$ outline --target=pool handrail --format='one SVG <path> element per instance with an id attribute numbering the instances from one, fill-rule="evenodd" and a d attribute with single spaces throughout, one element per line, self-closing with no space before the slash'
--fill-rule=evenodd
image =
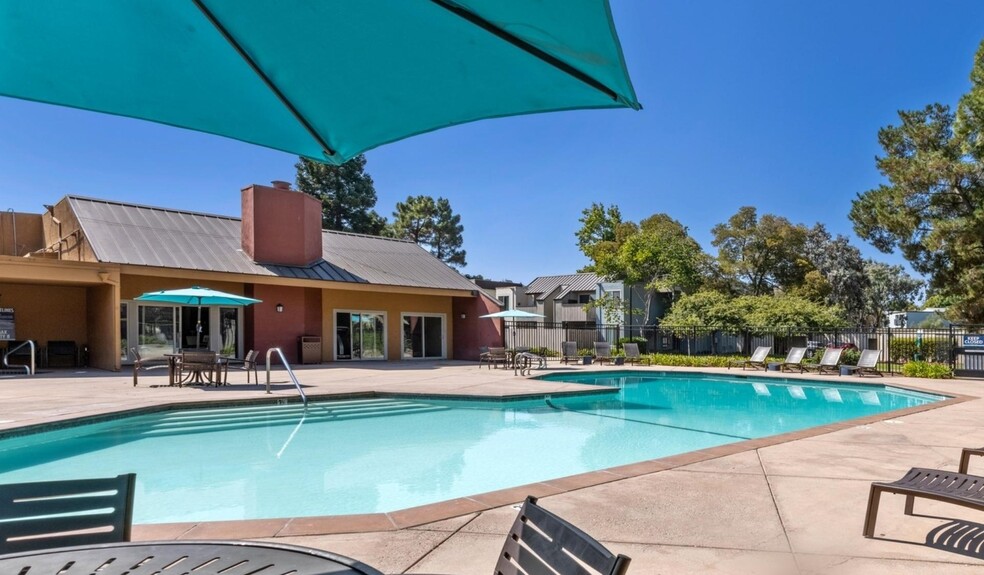
<path id="1" fill-rule="evenodd" d="M 278 354 L 289 376 L 299 393 L 304 405 L 307 406 L 308 401 L 307 397 L 294 373 L 285 357 L 283 351 L 278 347 L 268 348 L 266 355 L 266 393 L 270 394 L 271 355 L 275 352 Z"/>
<path id="2" fill-rule="evenodd" d="M 26 370 L 26 375 L 35 375 L 36 373 L 35 359 L 36 351 L 34 342 L 29 339 L 12 348 L 6 350 L 3 356 L 3 363 L 6 368 L 13 369 L 16 367 L 22 367 Z M 9 356 L 27 345 L 30 351 L 29 358 L 29 365 L 21 366 L 11 366 L 8 361 Z"/>

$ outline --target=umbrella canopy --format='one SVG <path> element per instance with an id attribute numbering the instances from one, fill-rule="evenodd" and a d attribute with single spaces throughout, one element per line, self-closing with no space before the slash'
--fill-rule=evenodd
<path id="1" fill-rule="evenodd" d="M 481 318 L 509 318 L 520 319 L 543 318 L 546 317 L 541 314 L 533 313 L 515 309 L 511 309 L 479 316 Z"/>
<path id="2" fill-rule="evenodd" d="M 136 300 L 145 301 L 161 302 L 201 306 L 244 306 L 262 302 L 262 300 L 227 293 L 197 286 L 189 288 L 166 290 L 145 293 L 135 298 Z"/>
<path id="3" fill-rule="evenodd" d="M 220 135 L 337 164 L 371 148 L 423 132 L 485 118 L 580 108 L 640 107 L 629 79 L 607 0 L 355 0 L 346 2 L 317 0 L 4 0 L 0 5 L 0 95 L 133 117 Z"/>
<path id="4" fill-rule="evenodd" d="M 189 288 L 156 291 L 145 293 L 135 298 L 134 300 L 155 302 L 172 303 L 199 307 L 196 328 L 196 347 L 200 347 L 201 341 L 201 306 L 244 306 L 262 302 L 262 300 L 227 293 L 197 286 Z"/>

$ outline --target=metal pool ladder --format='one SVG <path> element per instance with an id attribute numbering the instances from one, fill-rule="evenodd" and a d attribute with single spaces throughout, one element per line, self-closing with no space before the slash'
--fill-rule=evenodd
<path id="1" fill-rule="evenodd" d="M 294 373 L 284 355 L 280 347 L 267 349 L 266 358 L 266 393 L 270 394 L 271 355 L 276 352 L 284 366 L 289 376 L 299 393 L 305 407 L 308 402 L 307 397 Z"/>
<path id="2" fill-rule="evenodd" d="M 31 340 L 27 340 L 11 349 L 7 350 L 3 357 L 3 364 L 6 369 L 13 369 L 22 368 L 26 370 L 26 375 L 32 375 L 36 374 L 35 361 L 35 343 Z M 29 365 L 21 366 L 11 366 L 8 361 L 9 355 L 26 346 L 29 347 L 30 352 Z"/>

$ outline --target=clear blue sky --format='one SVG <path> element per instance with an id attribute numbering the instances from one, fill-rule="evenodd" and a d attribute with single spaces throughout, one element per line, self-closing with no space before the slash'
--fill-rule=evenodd
<path id="1" fill-rule="evenodd" d="M 749 1 L 613 0 L 613 11 L 629 70 L 644 110 L 579 111 L 484 121 L 415 137 L 368 152 L 367 169 L 375 181 L 379 199 L 376 210 L 390 218 L 396 201 L 418 194 L 447 197 L 465 225 L 466 272 L 526 283 L 538 275 L 571 273 L 586 263 L 573 238 L 581 211 L 593 202 L 619 204 L 626 219 L 637 220 L 662 211 L 681 221 L 711 254 L 710 229 L 745 204 L 804 223 L 823 222 L 831 232 L 849 234 L 866 255 L 898 264 L 901 258 L 882 255 L 854 237 L 847 216 L 852 198 L 882 181 L 874 165 L 878 128 L 897 121 L 896 111 L 938 102 L 954 105 L 969 86 L 968 75 L 976 48 L 984 36 L 984 2 L 977 0 L 899 0 Z M 128 119 L 0 98 L 0 209 L 36 212 L 68 193 L 239 216 L 239 189 L 249 184 L 294 179 L 296 157 L 223 138 Z"/>

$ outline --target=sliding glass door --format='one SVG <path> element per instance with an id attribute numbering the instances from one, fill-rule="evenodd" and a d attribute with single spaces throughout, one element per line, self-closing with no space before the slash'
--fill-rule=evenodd
<path id="1" fill-rule="evenodd" d="M 417 358 L 442 358 L 446 356 L 445 348 L 444 315 L 440 314 L 425 315 L 421 314 L 406 314 L 402 315 L 403 347 L 402 357 L 406 359 Z"/>
<path id="2" fill-rule="evenodd" d="M 340 360 L 385 360 L 385 314 L 374 312 L 338 311 L 335 315 L 335 359 Z"/>

